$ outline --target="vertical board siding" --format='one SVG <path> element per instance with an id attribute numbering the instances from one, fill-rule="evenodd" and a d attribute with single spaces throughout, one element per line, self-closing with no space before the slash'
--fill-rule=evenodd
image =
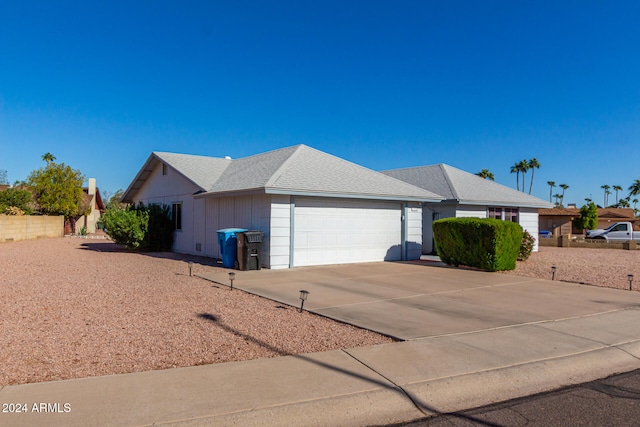
<path id="1" fill-rule="evenodd" d="M 285 268 L 289 268 L 290 264 L 291 212 L 291 197 L 287 196 L 273 196 L 270 205 L 270 231 L 269 236 L 270 258 L 270 266 L 272 269 Z"/>
<path id="2" fill-rule="evenodd" d="M 423 240 L 422 229 L 422 222 L 423 216 L 421 204 L 412 204 L 410 203 L 407 209 L 407 234 L 406 238 L 407 244 L 407 259 L 412 260 L 419 259 L 422 253 L 422 244 Z"/>
<path id="3" fill-rule="evenodd" d="M 539 227 L 538 220 L 538 209 L 534 208 L 520 208 L 519 213 L 519 222 L 523 229 L 527 231 L 534 237 L 535 241 L 533 252 L 538 252 Z"/>

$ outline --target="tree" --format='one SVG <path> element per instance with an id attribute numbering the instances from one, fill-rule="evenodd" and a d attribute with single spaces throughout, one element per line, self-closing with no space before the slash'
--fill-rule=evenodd
<path id="1" fill-rule="evenodd" d="M 634 211 L 636 208 L 636 206 L 639 201 L 637 198 L 634 198 L 634 199 L 630 201 L 634 204 L 633 207 Z"/>
<path id="2" fill-rule="evenodd" d="M 618 203 L 617 202 L 616 207 L 621 208 L 626 208 L 630 207 L 630 204 L 628 200 L 626 199 L 620 199 Z"/>
<path id="3" fill-rule="evenodd" d="M 560 202 L 559 201 L 563 196 L 557 193 L 552 196 L 555 198 L 555 203 L 556 207 L 560 207 L 562 206 Z"/>
<path id="4" fill-rule="evenodd" d="M 570 187 L 566 184 L 560 184 L 559 187 L 562 188 L 561 202 L 561 206 L 565 207 L 564 206 L 564 197 L 566 189 L 567 189 Z"/>
<path id="5" fill-rule="evenodd" d="M 633 196 L 640 195 L 640 179 L 636 179 L 633 183 L 628 189 L 630 191 L 629 196 L 629 197 Z"/>
<path id="6" fill-rule="evenodd" d="M 525 187 L 526 173 L 529 168 L 529 164 L 527 160 L 526 159 L 519 162 L 519 167 L 523 177 L 522 186 L 522 192 L 526 191 L 525 190 Z"/>
<path id="7" fill-rule="evenodd" d="M 487 179 L 494 181 L 495 181 L 495 177 L 494 174 L 487 169 L 484 169 L 477 173 L 476 174 L 476 175 L 482 178 Z"/>
<path id="8" fill-rule="evenodd" d="M 8 185 L 9 183 L 7 174 L 7 170 L 1 169 L 0 170 L 0 185 Z"/>
<path id="9" fill-rule="evenodd" d="M 84 177 L 79 170 L 75 170 L 63 163 L 58 164 L 44 158 L 55 159 L 49 152 L 42 157 L 47 163 L 46 167 L 32 172 L 27 179 L 27 183 L 32 189 L 36 201 L 39 206 L 40 212 L 47 215 L 64 215 L 65 219 L 74 217 L 85 214 L 81 209 L 84 199 L 84 194 L 82 188 Z"/>
<path id="10" fill-rule="evenodd" d="M 124 193 L 124 189 L 120 189 L 115 192 L 116 193 L 110 194 L 110 192 L 105 192 L 105 197 L 106 201 L 105 208 L 108 209 L 114 207 L 118 207 L 122 208 L 128 205 L 123 203 L 122 204 L 121 199 Z"/>
<path id="11" fill-rule="evenodd" d="M 552 201 L 552 196 L 553 188 L 556 187 L 556 183 L 553 181 L 547 181 L 547 185 L 551 186 L 550 187 L 550 200 L 549 198 L 550 204 Z"/>
<path id="12" fill-rule="evenodd" d="M 622 187 L 618 185 L 615 185 L 612 187 L 615 192 L 616 198 L 616 205 L 620 204 L 619 203 L 618 192 L 623 190 L 623 188 Z"/>
<path id="13" fill-rule="evenodd" d="M 598 219 L 597 208 L 595 204 L 592 202 L 585 205 L 580 208 L 580 217 L 574 220 L 574 224 L 575 228 L 583 230 L 589 230 L 597 228 Z"/>
<path id="14" fill-rule="evenodd" d="M 511 167 L 510 172 L 512 173 L 516 173 L 517 190 L 519 191 L 519 174 L 521 170 L 520 165 L 519 163 L 516 163 Z"/>
<path id="15" fill-rule="evenodd" d="M 535 157 L 531 159 L 530 159 L 528 163 L 529 170 L 530 168 L 532 172 L 531 174 L 531 178 L 529 192 L 528 194 L 531 194 L 534 180 L 535 169 L 539 169 L 541 165 L 540 164 L 536 158 Z"/>
<path id="16" fill-rule="evenodd" d="M 608 194 L 610 194 L 609 190 L 610 188 L 610 186 L 605 184 L 606 185 L 602 185 L 601 188 L 604 189 L 604 203 L 603 207 L 607 207 L 608 203 Z"/>
<path id="17" fill-rule="evenodd" d="M 48 152 L 41 156 L 41 157 L 43 161 L 46 161 L 47 165 L 48 165 L 56 160 L 56 157 L 54 156 L 49 152 Z"/>

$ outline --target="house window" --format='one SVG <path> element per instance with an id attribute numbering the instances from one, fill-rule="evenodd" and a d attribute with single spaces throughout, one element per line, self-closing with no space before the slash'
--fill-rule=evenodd
<path id="1" fill-rule="evenodd" d="M 172 206 L 172 219 L 175 231 L 176 230 L 182 230 L 181 224 L 182 220 L 182 203 L 173 203 Z"/>
<path id="2" fill-rule="evenodd" d="M 519 221 L 519 213 L 518 208 L 502 208 L 488 207 L 488 217 L 518 223 Z"/>

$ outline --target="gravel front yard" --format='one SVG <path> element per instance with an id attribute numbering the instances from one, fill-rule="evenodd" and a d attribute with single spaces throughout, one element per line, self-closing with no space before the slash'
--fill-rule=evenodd
<path id="1" fill-rule="evenodd" d="M 213 272 L 220 269 L 212 259 L 170 254 L 133 254 L 106 240 L 58 238 L 0 244 L 0 385 L 18 384 L 226 362 L 354 347 L 390 342 L 389 338 L 330 320 L 239 291 L 233 291 L 189 275 L 185 260 L 193 260 L 195 272 Z M 516 271 L 506 273 L 549 279 L 551 265 L 557 265 L 556 279 L 617 288 L 628 288 L 627 274 L 633 274 L 640 281 L 640 251 L 558 248 L 543 247 L 526 262 L 519 262 Z"/>
<path id="2" fill-rule="evenodd" d="M 589 284 L 597 286 L 621 289 L 629 289 L 628 274 L 634 274 L 633 290 L 640 291 L 640 250 L 597 249 L 585 248 L 574 248 L 540 247 L 538 253 L 533 253 L 527 261 L 518 262 L 516 270 L 504 273 L 536 278 L 551 279 L 552 275 L 551 268 L 554 264 L 557 268 L 554 279 L 566 281 Z"/>
<path id="3" fill-rule="evenodd" d="M 103 240 L 56 238 L 0 244 L 0 385 L 18 384 L 226 362 L 354 347 L 393 342 L 387 337 L 346 325 L 239 291 L 233 291 L 196 277 L 189 277 L 186 260 L 194 260 L 194 272 L 219 271 L 211 259 L 170 254 L 139 254 L 126 252 L 113 243 Z"/>

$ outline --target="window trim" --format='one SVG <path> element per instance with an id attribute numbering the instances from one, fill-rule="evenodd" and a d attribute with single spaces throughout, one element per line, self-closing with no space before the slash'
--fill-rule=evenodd
<path id="1" fill-rule="evenodd" d="M 502 220 L 518 223 L 519 225 L 520 215 L 520 208 L 516 207 L 507 207 L 491 206 L 487 206 L 487 217 Z M 497 215 L 499 212 L 499 216 Z"/>
<path id="2" fill-rule="evenodd" d="M 183 201 L 177 201 L 172 203 L 171 208 L 171 217 L 174 228 L 174 231 L 182 231 L 182 219 L 183 215 L 182 211 Z"/>

